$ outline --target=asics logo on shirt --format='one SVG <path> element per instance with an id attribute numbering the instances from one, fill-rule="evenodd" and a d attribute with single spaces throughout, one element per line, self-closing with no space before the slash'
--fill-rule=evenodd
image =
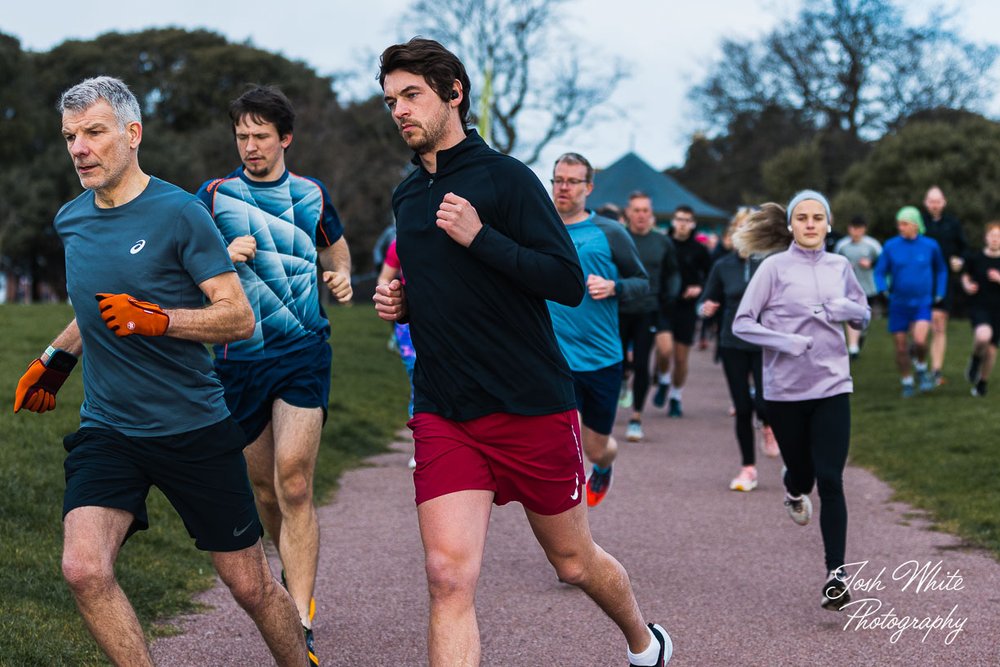
<path id="1" fill-rule="evenodd" d="M 134 244 L 130 249 L 130 254 L 134 255 L 140 252 L 144 247 L 147 240 L 141 239 Z"/>

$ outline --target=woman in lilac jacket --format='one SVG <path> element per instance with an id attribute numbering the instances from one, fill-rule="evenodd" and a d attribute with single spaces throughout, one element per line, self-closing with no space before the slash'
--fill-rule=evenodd
<path id="1" fill-rule="evenodd" d="M 824 545 L 827 576 L 821 606 L 838 612 L 850 599 L 844 573 L 847 515 L 842 478 L 850 441 L 850 414 L 849 395 L 853 389 L 843 325 L 862 330 L 870 320 L 870 307 L 846 257 L 825 252 L 825 238 L 832 228 L 829 204 L 821 193 L 806 190 L 794 196 L 786 210 L 776 204 L 765 204 L 734 237 L 734 245 L 743 256 L 767 254 L 783 248 L 763 261 L 749 283 L 734 320 L 733 331 L 739 338 L 763 348 L 763 390 L 769 418 L 786 466 L 783 479 L 786 490 L 784 503 L 793 521 L 805 526 L 813 514 L 809 495 L 815 483 L 821 503 L 820 524 Z"/>

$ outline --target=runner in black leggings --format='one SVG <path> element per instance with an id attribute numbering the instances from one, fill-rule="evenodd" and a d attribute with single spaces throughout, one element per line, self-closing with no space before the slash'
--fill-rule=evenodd
<path id="1" fill-rule="evenodd" d="M 795 523 L 806 526 L 813 512 L 808 495 L 816 484 L 821 502 L 820 525 L 824 543 L 827 579 L 822 587 L 822 607 L 839 611 L 850 599 L 844 570 L 847 522 L 842 476 L 847 456 L 850 434 L 849 395 L 853 390 L 843 326 L 845 322 L 854 329 L 863 330 L 870 318 L 870 307 L 847 259 L 824 250 L 824 243 L 832 223 L 829 206 L 822 194 L 808 190 L 793 197 L 787 212 L 776 204 L 765 204 L 734 237 L 736 248 L 745 256 L 787 247 L 764 260 L 750 281 L 733 322 L 733 332 L 742 339 L 763 348 L 763 388 L 768 414 L 788 470 L 784 475 L 786 509 Z"/>
<path id="2" fill-rule="evenodd" d="M 699 309 L 703 316 L 710 317 L 721 311 L 719 352 L 735 412 L 735 430 L 741 454 L 741 468 L 738 474 L 730 483 L 729 489 L 737 491 L 750 491 L 757 487 L 757 473 L 753 416 L 755 412 L 763 424 L 765 453 L 771 456 L 778 456 L 778 448 L 768 423 L 762 388 L 762 360 L 760 348 L 736 337 L 732 332 L 732 323 L 751 274 L 752 263 L 735 253 L 731 253 L 716 261 L 709 274 Z M 735 232 L 746 218 L 746 214 L 733 219 L 730 232 Z M 752 374 L 755 391 L 751 394 L 749 378 Z"/>

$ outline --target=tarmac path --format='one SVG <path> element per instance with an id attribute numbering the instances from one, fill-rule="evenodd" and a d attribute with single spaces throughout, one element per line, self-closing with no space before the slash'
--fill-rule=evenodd
<path id="1" fill-rule="evenodd" d="M 943 666 L 1000 666 L 1000 564 L 985 552 L 965 547 L 955 536 L 929 530 L 918 512 L 891 499 L 891 489 L 868 472 L 849 465 L 844 477 L 849 509 L 848 562 L 861 563 L 853 599 L 869 598 L 835 614 L 819 607 L 824 571 L 817 515 L 807 527 L 795 526 L 783 509 L 779 461 L 759 456 L 760 487 L 749 494 L 728 491 L 728 482 L 738 469 L 739 459 L 722 371 L 712 365 L 710 352 L 692 352 L 691 378 L 685 391 L 683 419 L 668 419 L 662 410 L 646 409 L 644 443 L 624 443 L 625 411 L 621 411 L 615 433 L 621 445 L 612 492 L 590 515 L 595 540 L 626 565 L 646 617 L 665 626 L 674 639 L 675 654 L 670 666 Z M 406 468 L 410 444 L 404 441 L 366 467 L 346 473 L 333 501 L 319 510 L 322 536 L 315 630 L 317 652 L 324 667 L 426 665 L 426 593 L 410 471 Z M 519 504 L 494 508 L 477 599 L 484 665 L 508 667 L 624 667 L 625 644 L 615 626 L 579 590 L 559 583 L 533 538 Z M 214 610 L 173 620 L 183 634 L 155 641 L 152 652 L 159 666 L 270 665 L 274 663 L 251 622 L 219 583 L 199 599 Z"/>

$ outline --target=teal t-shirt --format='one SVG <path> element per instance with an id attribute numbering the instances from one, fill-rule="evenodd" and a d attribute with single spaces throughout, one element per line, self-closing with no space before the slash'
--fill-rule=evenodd
<path id="1" fill-rule="evenodd" d="M 83 377 L 85 396 L 81 409 L 81 427 L 109 428 L 131 436 L 152 437 L 187 432 L 219 422 L 229 414 L 224 401 L 222 386 L 213 370 L 211 356 L 203 344 L 167 336 L 151 337 L 136 335 L 119 338 L 103 323 L 95 297 L 97 293 L 122 293 L 169 308 L 201 308 L 206 302 L 199 283 L 234 269 L 222 239 L 206 207 L 192 195 L 175 186 L 154 177 L 140 195 L 128 203 L 109 209 L 98 208 L 90 190 L 63 206 L 55 218 L 55 228 L 65 247 L 67 286 L 83 341 Z"/>

